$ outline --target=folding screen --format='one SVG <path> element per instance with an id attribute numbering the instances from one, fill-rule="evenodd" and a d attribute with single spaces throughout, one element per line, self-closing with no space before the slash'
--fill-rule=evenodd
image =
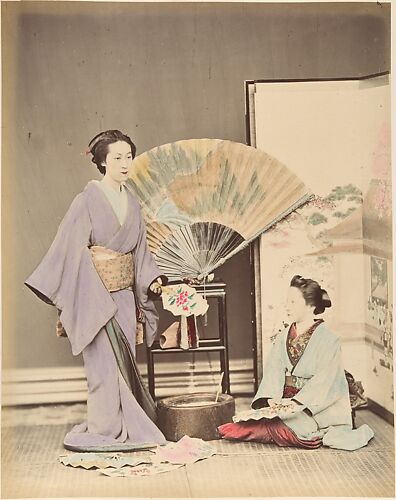
<path id="1" fill-rule="evenodd" d="M 267 352 L 271 338 L 283 327 L 285 295 L 292 275 L 298 274 L 318 280 L 328 291 L 334 305 L 323 318 L 343 340 L 344 365 L 364 386 L 367 396 L 387 410 L 393 413 L 392 316 L 392 236 L 390 142 L 390 95 L 389 74 L 383 74 L 359 79 L 323 81 L 258 81 L 246 82 L 248 142 L 276 158 L 297 174 L 315 195 L 314 199 L 261 237 L 256 249 L 257 371 L 260 379 L 262 361 Z"/>

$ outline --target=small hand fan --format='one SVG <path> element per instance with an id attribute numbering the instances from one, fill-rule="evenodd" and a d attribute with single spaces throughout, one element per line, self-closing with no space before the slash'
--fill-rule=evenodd
<path id="1" fill-rule="evenodd" d="M 162 294 L 161 296 L 164 309 L 169 310 L 175 316 L 185 316 L 187 317 L 192 315 L 197 316 L 206 314 L 208 308 L 208 304 L 205 298 L 201 295 L 197 293 L 195 289 L 185 284 L 179 284 L 173 285 L 162 286 Z"/>

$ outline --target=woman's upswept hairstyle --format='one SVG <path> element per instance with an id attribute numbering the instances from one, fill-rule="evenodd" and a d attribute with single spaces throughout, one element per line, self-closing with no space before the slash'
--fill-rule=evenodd
<path id="1" fill-rule="evenodd" d="M 134 158 L 136 154 L 136 147 L 130 138 L 130 137 L 118 130 L 108 130 L 98 134 L 89 142 L 88 149 L 88 153 L 92 153 L 92 157 L 91 161 L 95 163 L 100 173 L 105 174 L 107 170 L 103 164 L 109 151 L 108 146 L 113 143 L 120 141 L 126 142 L 131 146 L 132 158 Z"/>
<path id="2" fill-rule="evenodd" d="M 325 309 L 331 307 L 332 304 L 326 290 L 322 289 L 319 283 L 311 279 L 301 277 L 300 275 L 295 275 L 290 282 L 290 286 L 294 287 L 299 289 L 303 296 L 306 304 L 315 307 L 314 314 L 319 314 L 323 313 Z"/>

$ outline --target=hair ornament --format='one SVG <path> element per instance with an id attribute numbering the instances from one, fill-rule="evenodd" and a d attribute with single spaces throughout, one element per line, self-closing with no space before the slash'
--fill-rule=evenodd
<path id="1" fill-rule="evenodd" d="M 322 289 L 321 288 L 322 294 L 322 300 L 326 301 L 330 301 L 329 295 L 328 294 L 326 290 Z"/>
<path id="2" fill-rule="evenodd" d="M 88 151 L 87 155 L 89 153 L 93 154 L 94 149 L 99 142 L 103 140 L 106 136 L 107 132 L 102 132 L 100 133 L 92 139 L 88 146 Z"/>

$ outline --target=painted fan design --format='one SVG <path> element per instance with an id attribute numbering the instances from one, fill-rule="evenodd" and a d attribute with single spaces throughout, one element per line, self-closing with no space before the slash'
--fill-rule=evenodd
<path id="1" fill-rule="evenodd" d="M 163 286 L 161 296 L 164 309 L 169 310 L 174 316 L 188 316 L 193 315 L 197 316 L 206 314 L 208 308 L 208 304 L 205 298 L 201 295 L 197 293 L 195 289 L 183 283 L 181 284 Z"/>
<path id="2" fill-rule="evenodd" d="M 172 279 L 178 280 L 188 278 L 201 280 L 253 240 L 310 198 L 310 194 L 302 181 L 284 165 L 264 152 L 252 147 L 230 141 L 214 139 L 191 139 L 159 146 L 134 158 L 128 185 L 140 201 L 147 226 L 147 237 L 149 246 L 162 272 Z"/>

